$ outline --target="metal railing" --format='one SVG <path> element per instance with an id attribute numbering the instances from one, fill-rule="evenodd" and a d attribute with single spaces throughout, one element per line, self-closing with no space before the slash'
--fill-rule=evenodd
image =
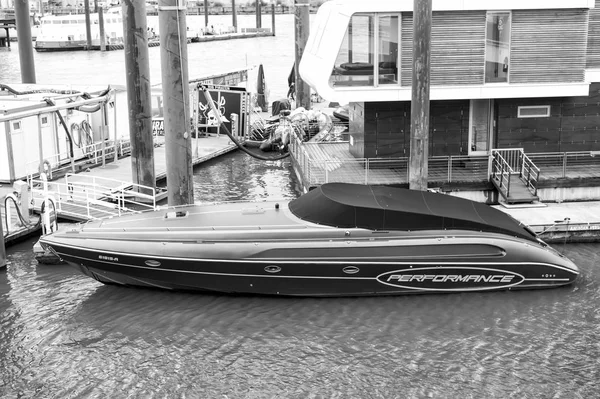
<path id="1" fill-rule="evenodd" d="M 325 160 L 317 160 L 310 146 L 326 146 L 332 144 L 304 142 L 296 136 L 292 134 L 289 150 L 297 165 L 297 169 L 302 178 L 304 187 L 311 187 L 331 181 L 354 183 L 379 184 L 402 184 L 408 182 L 409 163 L 407 157 L 400 157 L 379 159 L 371 158 L 353 158 L 348 151 L 348 156 Z M 536 196 L 540 181 L 569 178 L 578 179 L 600 175 L 600 151 L 533 153 L 526 154 L 521 148 L 515 155 L 510 155 L 507 159 L 500 153 L 513 172 L 521 174 L 531 191 Z M 431 156 L 428 161 L 428 181 L 433 182 L 448 183 L 481 181 L 487 183 L 492 175 L 493 158 L 487 155 L 477 156 L 459 155 L 455 156 Z M 388 176 L 394 176 L 383 180 L 380 176 L 385 169 L 390 169 Z M 509 172 L 507 168 L 502 177 L 506 185 Z M 343 174 L 344 170 L 352 170 L 352 174 Z"/>
<path id="2" fill-rule="evenodd" d="M 115 216 L 119 216 L 125 213 L 136 213 L 144 211 L 157 209 L 157 196 L 154 188 L 128 182 L 94 176 L 68 173 L 65 177 L 64 183 L 59 181 L 47 182 L 44 175 L 39 178 L 28 177 L 28 181 L 34 205 L 41 207 L 41 203 L 48 197 L 55 203 L 57 213 L 89 220 Z"/>
<path id="3" fill-rule="evenodd" d="M 513 152 L 510 152 L 498 150 L 492 150 L 491 155 L 491 166 L 490 177 L 502 196 L 506 199 L 508 199 L 510 195 L 510 178 L 515 172 L 511 165 L 517 163 Z M 507 156 L 510 161 L 508 161 L 504 158 L 503 154 Z"/>
<path id="4" fill-rule="evenodd" d="M 537 195 L 537 186 L 539 181 L 540 171 L 539 167 L 527 156 L 522 148 L 512 148 L 508 149 L 493 149 L 491 154 L 492 160 L 496 154 L 499 154 L 511 168 L 513 173 L 518 173 L 520 178 L 531 192 L 535 195 Z M 493 174 L 494 170 L 492 169 L 491 173 Z"/>
<path id="5" fill-rule="evenodd" d="M 535 195 L 537 195 L 537 188 L 540 174 L 540 170 L 522 150 L 521 155 L 522 161 L 520 171 L 520 176 L 521 180 L 525 183 L 528 189 Z"/>

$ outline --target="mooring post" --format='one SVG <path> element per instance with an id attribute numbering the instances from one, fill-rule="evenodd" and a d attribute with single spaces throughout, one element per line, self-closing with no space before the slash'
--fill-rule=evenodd
<path id="1" fill-rule="evenodd" d="M 193 203 L 193 182 L 191 136 L 190 131 L 191 127 L 189 103 L 189 83 L 186 30 L 186 6 L 184 0 L 159 0 L 159 20 L 162 87 L 164 103 L 164 123 L 166 158 L 168 202 L 170 206 L 184 205 Z"/>
<path id="2" fill-rule="evenodd" d="M 209 24 L 208 17 L 209 12 L 208 7 L 208 0 L 204 0 L 204 8 L 205 26 L 206 30 L 208 27 L 208 22 Z"/>
<path id="3" fill-rule="evenodd" d="M 3 230 L 3 224 L 2 209 L 0 206 L 0 268 L 5 267 L 7 264 L 7 259 L 5 246 L 5 242 Z"/>
<path id="4" fill-rule="evenodd" d="M 272 4 L 271 8 L 272 14 L 272 35 L 274 36 L 276 35 L 275 18 L 275 4 Z"/>
<path id="5" fill-rule="evenodd" d="M 91 0 L 84 0 L 85 17 L 86 29 L 87 50 L 90 51 L 92 48 L 91 25 L 90 12 L 90 6 L 89 1 Z"/>
<path id="6" fill-rule="evenodd" d="M 427 190 L 428 176 L 428 153 L 430 110 L 430 52 L 432 9 L 432 0 L 414 0 L 413 23 L 413 54 L 411 120 L 409 175 L 409 188 L 415 190 Z"/>
<path id="7" fill-rule="evenodd" d="M 261 0 L 257 0 L 255 1 L 256 21 L 256 28 L 258 29 L 262 27 L 262 21 Z"/>
<path id="8" fill-rule="evenodd" d="M 136 0 L 123 0 L 122 9 L 125 47 L 126 85 L 127 91 L 129 131 L 131 147 L 131 157 L 133 183 L 154 188 L 156 183 L 155 174 L 153 137 L 152 130 L 152 113 L 147 23 L 145 4 Z"/>
<path id="9" fill-rule="evenodd" d="M 31 28 L 29 16 L 29 0 L 15 0 L 14 5 L 15 9 L 17 34 L 19 41 L 19 53 L 22 83 L 36 83 L 34 59 L 33 58 L 33 47 L 31 35 Z"/>
<path id="10" fill-rule="evenodd" d="M 99 25 L 100 45 L 100 49 L 102 52 L 106 51 L 106 38 L 105 34 L 104 17 L 103 8 L 99 6 L 98 11 Z"/>
<path id="11" fill-rule="evenodd" d="M 310 0 L 295 0 L 295 77 L 296 99 L 296 108 L 303 107 L 308 110 L 311 108 L 310 93 L 310 87 L 302 79 L 300 75 L 299 68 L 300 63 L 308 38 L 310 29 L 309 12 Z"/>
<path id="12" fill-rule="evenodd" d="M 235 32 L 236 33 L 238 32 L 237 27 L 237 14 L 235 0 L 232 0 L 232 21 Z"/>

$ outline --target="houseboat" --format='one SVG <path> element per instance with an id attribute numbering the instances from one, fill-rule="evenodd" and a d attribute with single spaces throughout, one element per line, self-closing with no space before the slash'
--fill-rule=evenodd
<path id="1" fill-rule="evenodd" d="M 584 200 L 600 199 L 600 112 L 600 0 L 548 1 L 446 0 L 433 2 L 430 54 L 430 131 L 428 143 L 429 186 L 479 201 L 494 202 L 499 199 L 516 202 Z M 299 68 L 300 76 L 325 100 L 348 105 L 350 130 L 349 142 L 317 145 L 297 143 L 292 152 L 297 172 L 306 190 L 325 182 L 342 181 L 406 186 L 410 145 L 413 26 L 413 0 L 383 0 L 375 2 L 356 0 L 333 0 L 323 4 L 317 14 Z M 512 185 L 513 195 L 506 189 Z"/>
<path id="2" fill-rule="evenodd" d="M 38 51 L 62 51 L 83 50 L 87 48 L 86 20 L 85 15 L 81 14 L 76 15 L 46 16 L 41 19 L 40 29 L 35 42 L 34 48 Z M 123 29 L 122 18 L 120 14 L 116 13 L 106 13 L 103 15 L 105 42 L 108 45 L 123 45 Z M 99 14 L 91 12 L 90 17 L 92 45 L 93 48 L 99 48 L 101 44 L 100 35 Z"/>
<path id="3" fill-rule="evenodd" d="M 67 87 L 56 85 L 16 84 L 0 84 L 0 155 L 0 183 L 10 183 L 44 171 L 50 176 L 55 175 L 62 169 L 74 171 L 77 163 L 97 160 L 99 154 L 106 154 L 129 133 L 119 130 L 119 138 L 115 127 L 116 123 L 115 90 L 107 87 Z"/>

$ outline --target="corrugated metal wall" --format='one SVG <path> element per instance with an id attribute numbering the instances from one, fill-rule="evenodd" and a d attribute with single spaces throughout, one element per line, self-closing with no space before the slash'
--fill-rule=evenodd
<path id="1" fill-rule="evenodd" d="M 595 0 L 595 8 L 589 10 L 588 40 L 587 49 L 587 68 L 600 68 L 600 0 Z"/>
<path id="2" fill-rule="evenodd" d="M 484 78 L 485 34 L 486 11 L 467 11 L 465 12 L 434 12 L 432 18 L 431 57 L 431 85 L 465 85 L 482 84 Z M 412 13 L 403 13 L 401 29 L 402 40 L 401 63 L 401 86 L 410 86 L 412 79 L 412 38 L 413 34 Z"/>
<path id="3" fill-rule="evenodd" d="M 509 79 L 509 83 L 583 82 L 586 59 L 588 10 L 520 10 L 512 13 L 511 39 L 511 53 Z"/>

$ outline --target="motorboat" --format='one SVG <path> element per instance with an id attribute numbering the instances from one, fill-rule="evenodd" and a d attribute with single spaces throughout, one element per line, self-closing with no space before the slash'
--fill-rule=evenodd
<path id="1" fill-rule="evenodd" d="M 552 288 L 573 283 L 579 274 L 577 266 L 560 253 L 543 242 L 526 226 L 501 211 L 483 204 L 445 194 L 399 188 L 341 183 L 327 183 L 291 201 L 241 202 L 182 206 L 88 222 L 41 238 L 41 245 L 101 283 L 223 293 L 298 296 L 360 296 Z"/>

